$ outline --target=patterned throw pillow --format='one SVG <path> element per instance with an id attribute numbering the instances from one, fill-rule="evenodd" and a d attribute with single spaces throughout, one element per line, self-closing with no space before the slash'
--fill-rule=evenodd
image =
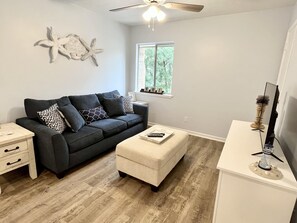
<path id="1" fill-rule="evenodd" d="M 63 119 L 59 113 L 58 110 L 58 106 L 59 105 L 55 104 L 49 107 L 49 108 L 42 111 L 38 111 L 37 113 L 41 121 L 45 123 L 45 125 L 54 130 L 60 133 L 62 133 L 66 128 L 67 127 Z"/>
<path id="2" fill-rule="evenodd" d="M 85 110 L 81 110 L 79 111 L 84 118 L 87 124 L 90 124 L 92 122 L 103 119 L 109 118 L 109 117 L 101 105 L 95 108 Z"/>
<path id="3" fill-rule="evenodd" d="M 115 99 L 116 98 L 118 98 L 122 97 L 123 101 L 123 105 L 125 113 L 134 113 L 133 106 L 132 101 L 131 103 L 132 98 L 133 97 L 129 96 L 126 97 L 114 94 Z"/>

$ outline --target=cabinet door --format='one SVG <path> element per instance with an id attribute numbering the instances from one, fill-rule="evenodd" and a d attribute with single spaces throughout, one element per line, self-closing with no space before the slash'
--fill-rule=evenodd
<path id="1" fill-rule="evenodd" d="M 275 223 L 289 223 L 296 198 L 296 195 L 290 191 L 275 187 L 269 184 L 266 184 L 236 175 L 235 175 L 220 171 L 220 179 L 217 192 L 216 207 L 214 215 L 214 222 L 217 223 L 252 223 L 260 223 L 264 222 Z"/>

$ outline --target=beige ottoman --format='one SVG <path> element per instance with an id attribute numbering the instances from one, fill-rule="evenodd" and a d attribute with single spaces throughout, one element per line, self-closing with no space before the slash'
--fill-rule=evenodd
<path id="1" fill-rule="evenodd" d="M 188 133 L 180 130 L 170 129 L 166 126 L 155 125 L 139 134 L 125 140 L 116 146 L 116 165 L 121 177 L 123 177 L 127 174 L 144 181 L 152 185 L 152 190 L 157 191 L 160 184 L 168 174 L 185 154 L 187 150 Z M 163 142 L 159 144 L 140 138 L 140 134 L 147 134 L 153 131 L 155 129 L 162 129 L 174 132 L 171 136 Z"/>

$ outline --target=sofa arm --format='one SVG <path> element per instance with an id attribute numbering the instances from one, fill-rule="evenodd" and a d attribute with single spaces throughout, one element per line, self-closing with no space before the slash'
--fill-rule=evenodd
<path id="1" fill-rule="evenodd" d="M 145 128 L 146 130 L 148 123 L 148 108 L 149 110 L 148 106 L 136 104 L 133 104 L 133 109 L 135 114 L 138 114 L 143 116 L 144 129 Z"/>
<path id="2" fill-rule="evenodd" d="M 63 135 L 32 119 L 26 118 L 20 118 L 16 120 L 16 123 L 31 131 L 35 133 L 34 139 L 34 144 L 36 160 L 44 166 L 52 171 L 57 174 L 61 173 L 68 169 L 69 163 L 69 151 L 68 146 Z"/>

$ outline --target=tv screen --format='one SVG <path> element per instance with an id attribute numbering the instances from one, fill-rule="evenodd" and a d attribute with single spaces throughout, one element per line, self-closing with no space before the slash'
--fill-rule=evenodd
<path id="1" fill-rule="evenodd" d="M 267 82 L 265 87 L 264 94 L 265 98 L 267 96 L 269 100 L 268 105 L 264 108 L 265 110 L 263 116 L 263 123 L 267 129 L 265 129 L 265 135 L 261 138 L 264 140 L 263 145 L 273 145 L 275 135 L 274 132 L 275 125 L 278 114 L 276 109 L 278 102 L 279 97 L 279 93 L 278 86 L 274 84 Z"/>

